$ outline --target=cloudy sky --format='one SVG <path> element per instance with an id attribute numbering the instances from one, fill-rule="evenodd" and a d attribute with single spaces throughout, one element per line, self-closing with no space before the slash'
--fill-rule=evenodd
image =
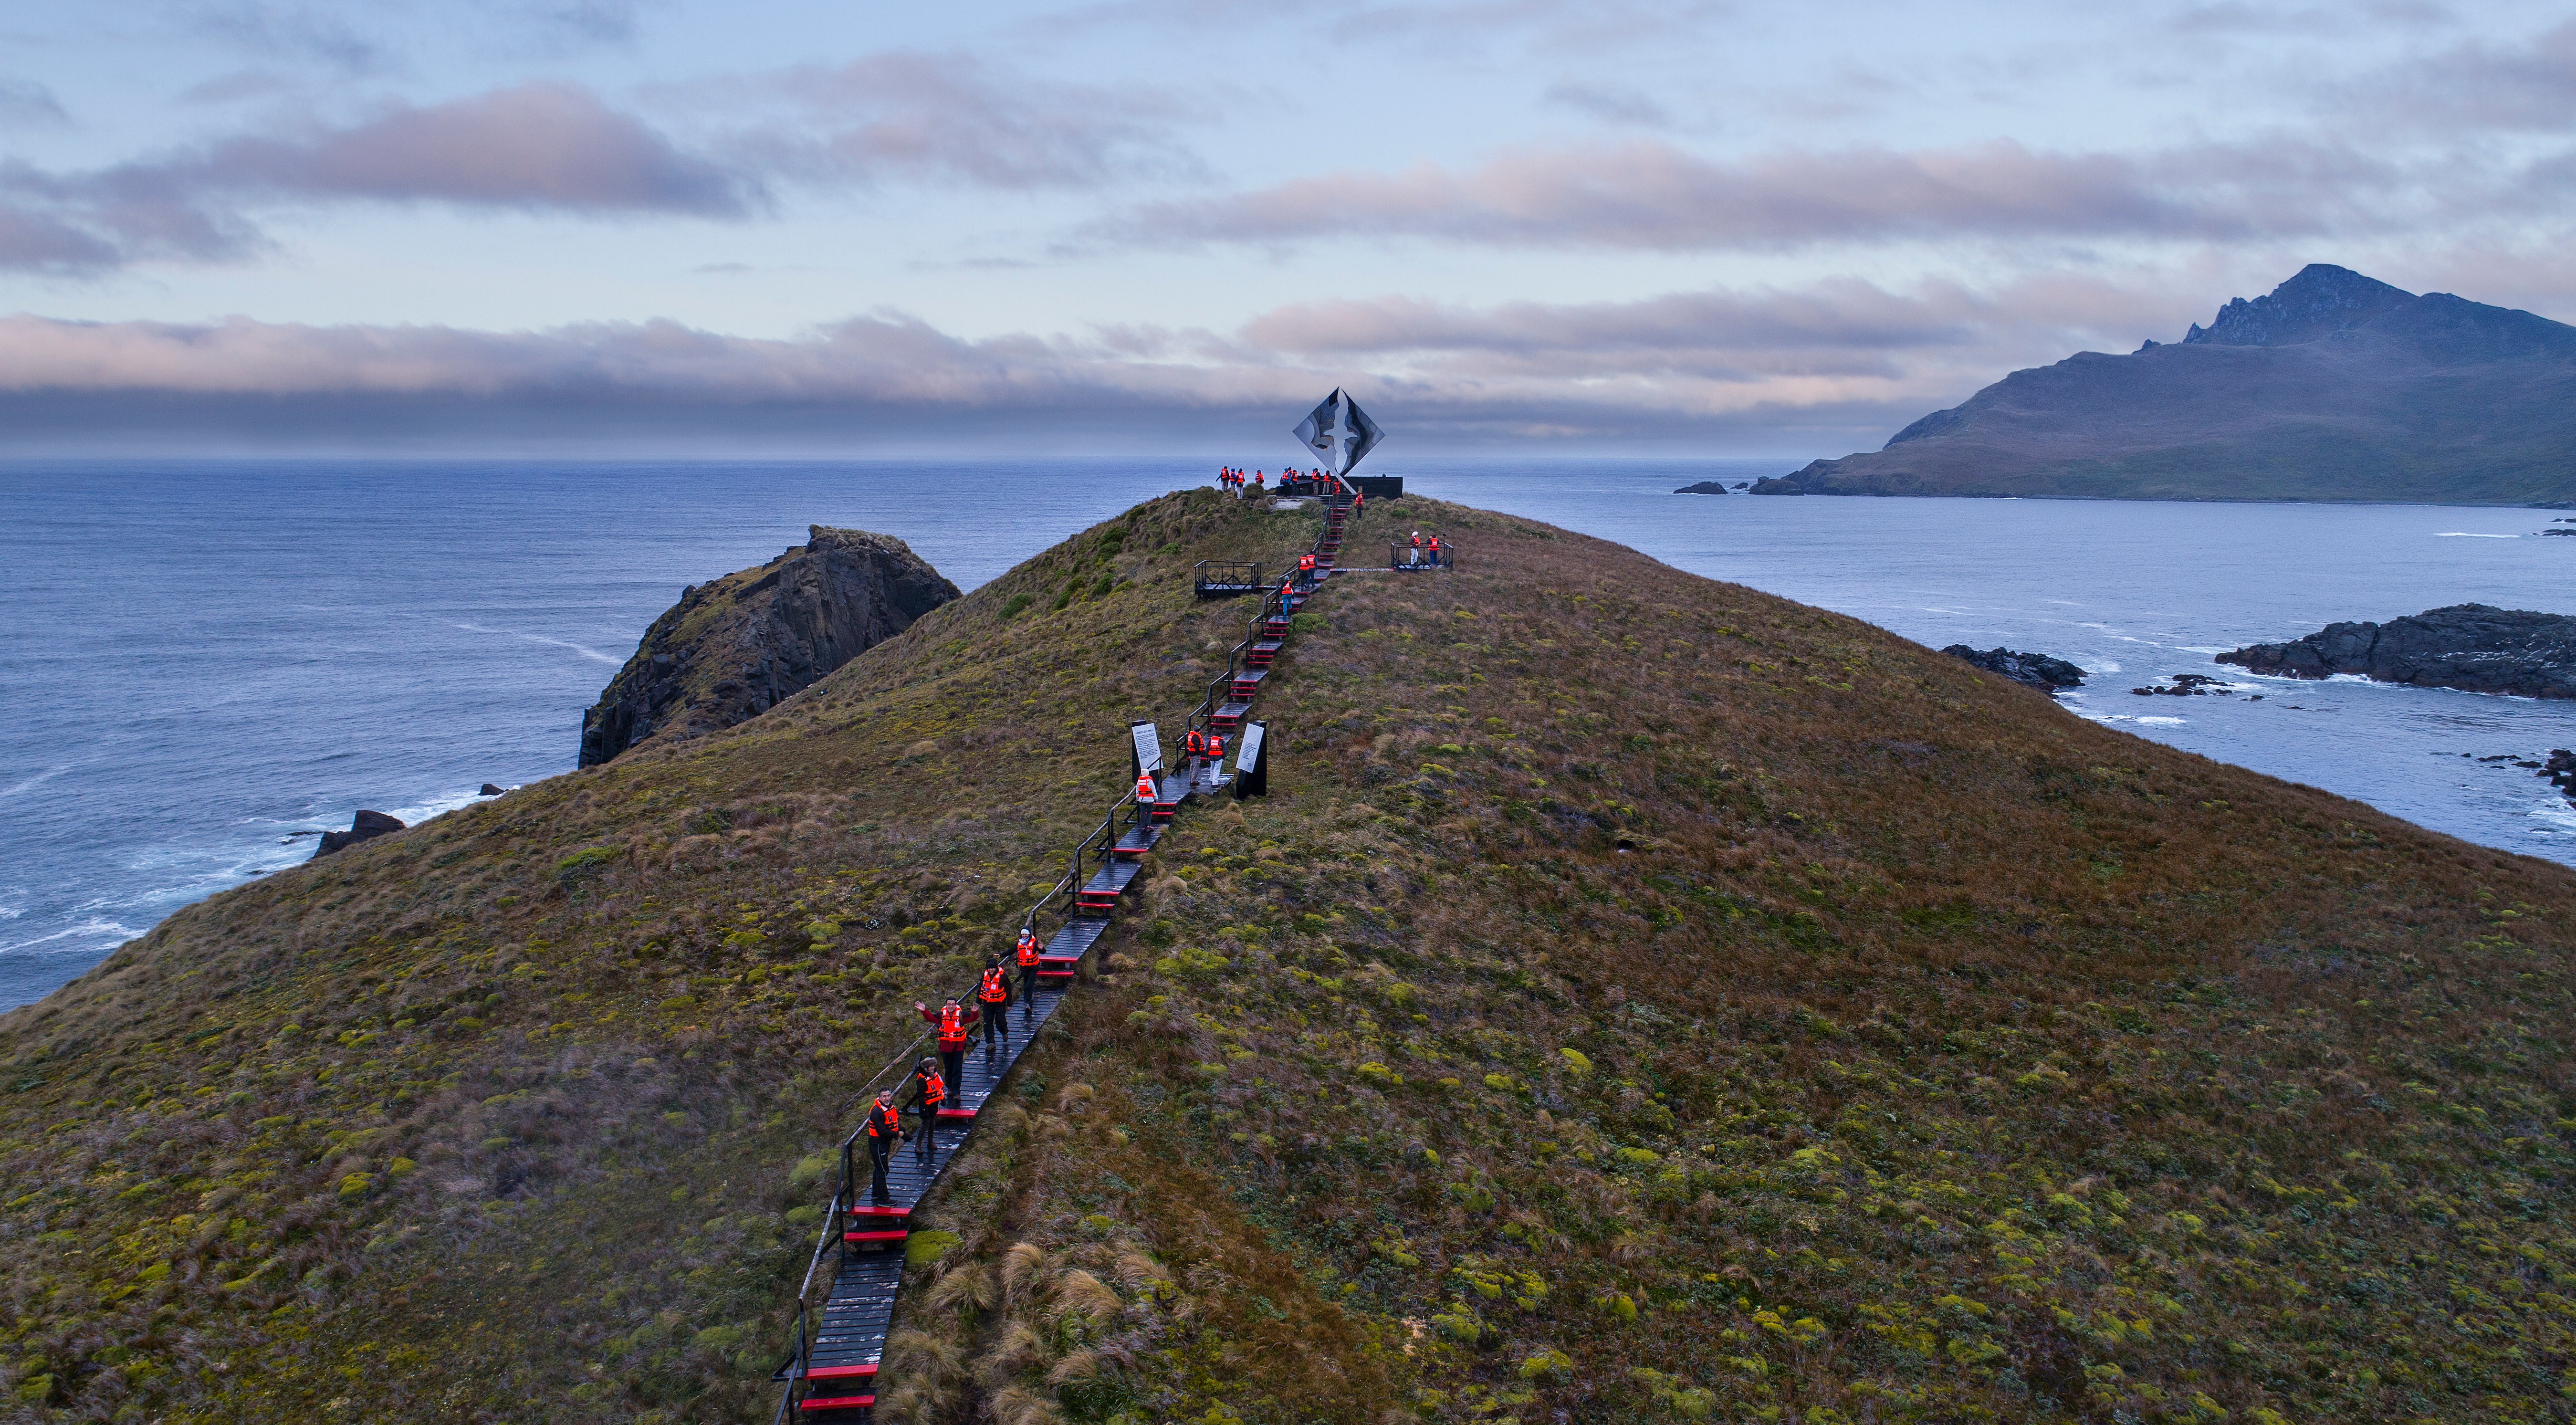
<path id="1" fill-rule="evenodd" d="M 239 449 L 811 453 L 1224 451 L 1345 384 L 1418 452 L 1475 446 L 1809 456 L 1858 450 L 2017 367 L 2164 338 L 2316 260 L 2569 320 L 2576 303 L 2576 10 L 2525 4 L 1710 4 L 1617 0 L 803 4 L 787 0 L 108 0 L 0 12 L 0 451 Z"/>

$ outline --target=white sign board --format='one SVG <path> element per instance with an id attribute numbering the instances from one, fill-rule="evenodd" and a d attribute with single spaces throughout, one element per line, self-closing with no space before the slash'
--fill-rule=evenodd
<path id="1" fill-rule="evenodd" d="M 1267 724 L 1255 722 L 1247 725 L 1241 736 L 1236 757 L 1236 766 L 1239 773 L 1258 766 L 1261 749 Z"/>
<path id="2" fill-rule="evenodd" d="M 1138 767 L 1145 772 L 1159 772 L 1163 770 L 1163 755 L 1157 726 L 1150 721 L 1130 725 Z"/>

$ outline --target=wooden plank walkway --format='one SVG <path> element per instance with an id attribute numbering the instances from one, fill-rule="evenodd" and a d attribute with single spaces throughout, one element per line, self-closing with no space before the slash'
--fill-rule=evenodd
<path id="1" fill-rule="evenodd" d="M 1203 759 L 1157 777 L 1152 798 L 1118 804 L 1133 809 L 1134 823 L 1096 847 L 1093 842 L 1115 826 L 1121 810 L 1073 852 L 1074 876 L 1091 856 L 1098 866 L 1073 888 L 1064 921 L 1040 950 L 1037 989 L 1002 1009 L 1008 1035 L 996 1044 L 971 1039 L 937 1121 L 895 1149 L 887 1164 L 888 1203 L 872 1202 L 872 1166 L 863 1132 L 843 1142 L 843 1179 L 813 1265 L 819 1272 L 827 1250 L 835 1250 L 828 1286 L 818 1305 L 810 1305 L 813 1271 L 799 1300 L 796 1347 L 773 1376 L 786 1384 L 776 1419 L 796 1415 L 817 1425 L 864 1425 L 871 1419 L 885 1348 L 897 1314 L 911 1214 L 931 1193 L 972 1132 L 976 1119 L 1072 992 L 1080 963 L 1110 928 L 1118 904 L 1143 872 L 1142 857 L 1156 847 L 1172 819 L 1191 797 L 1218 795 L 1233 781 L 1220 762 Z M 1224 697 L 1213 687 L 1191 722 L 1229 733 L 1246 719 L 1290 633 L 1289 619 L 1311 596 L 1292 575 L 1272 587 L 1224 679 Z M 1310 576 L 1315 588 L 1329 576 L 1350 501 L 1346 490 L 1328 502 L 1326 528 L 1313 549 L 1320 566 Z M 1061 883 L 1030 912 L 1029 922 L 1066 887 Z"/>

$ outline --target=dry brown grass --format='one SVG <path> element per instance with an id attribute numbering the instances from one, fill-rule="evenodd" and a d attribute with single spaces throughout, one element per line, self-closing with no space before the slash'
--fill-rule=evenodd
<path id="1" fill-rule="evenodd" d="M 889 1419 L 1149 1420 L 1616 1419 L 2561 1419 L 2576 1250 L 2566 1211 L 2569 872 L 2440 838 L 2352 804 L 2124 737 L 1880 631 L 1499 516 L 1439 509 L 1470 555 L 1455 577 L 1335 579 L 1265 707 L 1285 741 L 1268 801 L 1188 814 L 1102 964 L 926 1215 L 964 1240 L 908 1296 Z M 1040 557 L 734 734 L 630 756 L 204 903 L 45 1004 L 0 1019 L 1 1286 L 7 1380 L 65 1418 L 711 1420 L 766 1414 L 783 1304 L 810 1247 L 820 1149 L 847 1128 L 859 1079 L 913 1033 L 901 1005 L 963 978 L 1121 779 L 1120 724 L 1189 705 L 1241 611 L 1193 607 L 1181 578 L 1190 560 L 1294 548 L 1299 522 L 1197 497 L 1159 501 Z"/>
<path id="2" fill-rule="evenodd" d="M 1474 555 L 1454 580 L 1337 579 L 1320 602 L 1332 628 L 1295 646 L 1267 709 L 1289 736 L 1268 802 L 1191 822 L 1161 855 L 1187 885 L 1156 891 L 1151 973 L 1072 1020 L 1100 1126 L 1020 1159 L 1006 1230 L 1051 1251 L 1096 1240 L 1170 1261 L 1193 1323 L 1116 1373 L 1115 1408 L 1167 1419 L 1222 1405 L 1252 1418 L 1365 1417 L 1389 1401 L 1435 1418 L 2242 1419 L 2562 1419 L 2576 1253 L 2563 1191 L 2576 1115 L 2564 970 L 2576 876 L 2076 720 L 2045 700 L 1856 622 L 1664 569 L 1616 547 L 1490 515 L 1442 510 Z"/>
<path id="3" fill-rule="evenodd" d="M 910 1000 L 962 985 L 1120 786 L 1129 716 L 1177 717 L 1212 671 L 1195 649 L 1236 625 L 1241 610 L 1196 605 L 1185 574 L 1202 552 L 1277 560 L 1313 521 L 1246 510 L 1204 492 L 1150 503 L 1040 556 L 742 728 L 678 748 L 650 748 L 227 893 L 181 913 L 56 996 L 0 1018 L 0 1409 L 70 1418 L 731 1419 L 762 1410 L 785 1335 L 780 1309 L 813 1241 L 806 1155 L 845 1128 L 855 1081 L 911 1038 Z"/>

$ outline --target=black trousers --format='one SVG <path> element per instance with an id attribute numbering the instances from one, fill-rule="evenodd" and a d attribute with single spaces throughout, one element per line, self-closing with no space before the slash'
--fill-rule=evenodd
<path id="1" fill-rule="evenodd" d="M 926 1163 L 930 1161 L 934 1150 L 934 1135 L 936 1124 L 936 1106 L 925 1105 L 920 1112 L 915 1137 L 916 1154 L 918 1161 Z"/>
<path id="2" fill-rule="evenodd" d="M 950 1093 L 957 1093 L 962 1083 L 962 1063 L 965 1053 L 963 1044 L 952 1050 L 943 1044 L 939 1049 L 944 1079 Z"/>
<path id="3" fill-rule="evenodd" d="M 876 1205 L 889 1205 L 891 1200 L 888 1182 L 889 1163 L 897 1139 L 892 1136 L 876 1136 L 872 1134 L 868 1139 L 872 1166 L 871 1202 Z"/>
<path id="4" fill-rule="evenodd" d="M 1024 1015 L 1024 1019 L 1032 1015 L 1038 982 L 1038 965 L 1022 966 L 1019 993 Z"/>
<path id="5" fill-rule="evenodd" d="M 986 1001 L 983 1006 L 984 1015 L 982 1021 L 986 1046 L 989 1051 L 997 1043 L 1007 1044 L 1008 1034 L 1006 1019 L 1007 1002 Z"/>

